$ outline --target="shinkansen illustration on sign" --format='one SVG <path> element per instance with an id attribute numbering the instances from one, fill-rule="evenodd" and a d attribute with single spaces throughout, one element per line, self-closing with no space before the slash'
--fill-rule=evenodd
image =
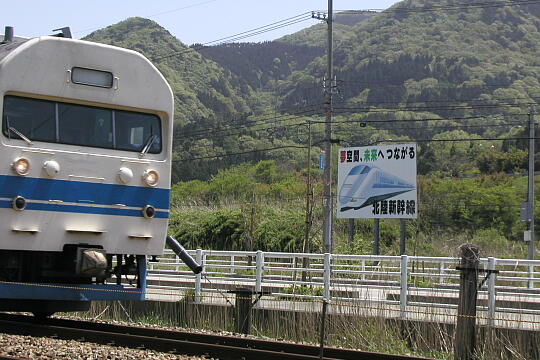
<path id="1" fill-rule="evenodd" d="M 417 218 L 416 153 L 416 144 L 401 144 L 396 145 L 360 147 L 340 149 L 338 163 L 338 189 L 337 218 Z"/>

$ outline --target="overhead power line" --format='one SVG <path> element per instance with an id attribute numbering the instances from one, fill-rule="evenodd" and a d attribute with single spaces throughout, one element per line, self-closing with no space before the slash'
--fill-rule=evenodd
<path id="1" fill-rule="evenodd" d="M 301 14 L 256 28 L 232 35 L 215 40 L 203 43 L 196 46 L 178 51 L 176 51 L 166 55 L 156 57 L 151 59 L 152 61 L 156 61 L 180 55 L 187 52 L 192 51 L 199 50 L 205 47 L 218 44 L 223 44 L 241 40 L 271 31 L 296 24 L 304 21 L 311 20 L 310 12 L 306 12 Z"/>
<path id="2" fill-rule="evenodd" d="M 192 132 L 185 132 L 175 138 L 178 139 L 192 138 L 200 136 L 207 136 L 210 134 L 214 136 L 221 134 L 221 137 L 239 135 L 243 135 L 247 131 L 263 131 L 278 127 L 283 129 L 306 125 L 305 121 L 298 123 L 276 125 L 284 122 L 294 120 L 300 117 L 307 116 L 308 111 L 304 112 L 299 112 L 292 114 L 283 114 L 276 117 L 270 117 L 256 121 L 251 124 L 232 126 L 226 126 L 221 128 L 209 127 Z M 498 116 L 505 116 L 505 114 L 492 114 L 492 115 L 452 117 L 422 118 L 418 119 L 398 119 L 394 118 L 390 119 L 368 119 L 346 120 L 333 121 L 335 125 L 351 124 L 355 123 L 360 124 L 369 124 L 408 123 L 450 121 L 477 120 L 490 118 Z M 310 120 L 311 124 L 324 124 L 324 121 Z M 528 113 L 515 113 L 511 116 L 528 116 Z M 269 125 L 266 127 L 255 129 L 251 127 Z M 478 125 L 478 127 L 487 126 L 491 126 L 488 124 L 483 125 Z M 515 123 L 506 122 L 506 124 L 511 125 Z M 464 128 L 471 125 L 463 125 Z M 241 130 L 236 132 L 234 130 Z M 515 124 L 521 124 L 516 122 Z"/>
<path id="3" fill-rule="evenodd" d="M 298 145 L 286 145 L 284 146 L 280 146 L 269 148 L 250 150 L 239 152 L 220 154 L 206 156 L 193 158 L 181 159 L 173 159 L 172 162 L 184 162 L 198 160 L 211 159 L 215 159 L 223 157 L 237 156 L 255 153 L 272 151 L 281 149 L 294 148 L 304 149 L 308 147 L 304 146 Z"/>
<path id="4" fill-rule="evenodd" d="M 151 19 L 152 18 L 171 13 L 176 12 L 203 5 L 218 1 L 219 0 L 209 0 L 201 2 L 174 9 L 165 11 L 151 15 L 145 16 L 146 17 Z M 102 27 L 100 28 L 90 28 L 77 31 L 73 32 L 76 34 L 84 33 L 101 29 Z"/>
<path id="5" fill-rule="evenodd" d="M 333 14 L 356 14 L 360 12 L 367 13 L 373 12 L 382 13 L 380 12 L 389 13 L 416 13 L 455 10 L 461 10 L 471 8 L 493 8 L 513 6 L 523 6 L 535 4 L 539 4 L 540 0 L 518 0 L 512 1 L 503 1 L 499 2 L 493 1 L 485 2 L 460 3 L 449 5 L 441 5 L 417 7 L 397 7 L 385 9 L 374 9 L 352 10 L 353 9 L 345 10 L 335 10 Z M 325 13 L 324 9 L 317 12 Z"/>
<path id="6" fill-rule="evenodd" d="M 293 120 L 301 116 L 308 116 L 316 114 L 317 109 L 309 108 L 290 113 L 280 114 L 275 114 L 273 115 L 269 114 L 264 117 L 255 120 L 247 121 L 243 123 L 238 123 L 232 124 L 235 126 L 224 125 L 223 127 L 217 128 L 216 126 L 199 129 L 192 131 L 187 131 L 182 133 L 179 137 L 180 138 L 187 136 L 208 135 L 209 131 L 213 131 L 214 133 L 238 129 L 243 129 L 252 127 L 257 126 L 261 126 L 267 124 L 275 124 L 287 121 Z"/>
<path id="7" fill-rule="evenodd" d="M 353 112 L 372 113 L 411 112 L 429 110 L 447 110 L 490 109 L 502 107 L 518 108 L 522 106 L 536 105 L 536 102 L 513 103 L 475 104 L 476 102 L 485 101 L 499 101 L 504 100 L 508 101 L 519 100 L 528 100 L 532 97 L 528 98 L 497 98 L 489 100 L 469 100 L 465 99 L 453 100 L 443 100 L 433 101 L 435 103 L 465 102 L 465 104 L 430 106 L 423 107 L 419 106 L 412 106 L 410 104 L 418 104 L 428 103 L 432 101 L 422 102 L 412 102 L 407 106 L 387 108 L 374 108 L 369 106 L 347 107 L 334 107 L 335 113 L 349 113 Z M 268 112 L 268 116 L 254 120 L 242 122 L 236 122 L 238 126 L 231 126 L 228 124 L 217 131 L 215 127 L 208 127 L 182 133 L 188 136 L 205 135 L 210 131 L 222 132 L 231 129 L 235 129 L 261 125 L 268 123 L 275 123 L 291 120 L 301 115 L 305 116 L 308 114 L 314 115 L 318 113 L 315 107 L 319 106 L 323 103 L 308 105 L 302 110 L 278 115 Z M 472 116 L 470 117 L 434 118 L 432 119 L 411 119 L 411 121 L 462 120 L 469 118 L 486 117 L 484 116 Z M 375 120 L 356 120 L 352 122 L 377 122 Z M 381 102 L 384 104 L 400 104 L 397 102 Z M 380 122 L 387 122 L 392 120 L 386 119 L 377 121 Z M 372 102 L 364 104 L 380 104 L 380 102 Z M 393 121 L 403 121 L 400 118 Z M 520 113 L 511 115 L 524 115 Z"/>
<path id="8" fill-rule="evenodd" d="M 275 147 L 260 149 L 241 151 L 243 152 L 226 153 L 193 158 L 179 159 L 173 159 L 172 162 L 186 162 L 199 160 L 216 159 L 233 156 L 245 155 L 249 154 L 258 153 L 290 148 L 307 149 L 307 146 L 295 145 L 284 145 Z M 440 142 L 458 142 L 467 141 L 471 142 L 484 141 L 495 141 L 518 140 L 529 140 L 529 137 L 509 137 L 507 138 L 466 138 L 444 139 L 408 139 L 409 142 L 423 143 Z M 400 139 L 396 140 L 390 139 L 382 139 L 371 143 L 358 145 L 359 146 L 370 146 L 382 143 L 401 143 L 405 140 Z M 540 137 L 534 137 L 535 141 Z"/>

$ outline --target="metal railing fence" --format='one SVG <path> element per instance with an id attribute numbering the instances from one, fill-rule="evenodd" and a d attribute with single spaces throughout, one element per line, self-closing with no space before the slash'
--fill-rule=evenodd
<path id="1" fill-rule="evenodd" d="M 459 288 L 458 258 L 444 257 L 353 255 L 337 254 L 314 254 L 267 252 L 216 251 L 199 249 L 187 251 L 200 263 L 204 265 L 204 272 L 194 276 L 172 251 L 166 250 L 157 263 L 149 263 L 148 271 L 149 288 L 191 291 L 195 302 L 200 302 L 205 294 L 222 292 L 239 287 L 246 287 L 258 292 L 265 291 L 280 299 L 287 300 L 321 300 L 348 303 L 368 303 L 372 306 L 397 307 L 402 317 L 412 308 L 436 308 L 453 310 L 457 308 Z M 540 260 L 502 259 L 489 257 L 480 259 L 481 268 L 498 272 L 479 273 L 479 292 L 478 309 L 485 312 L 489 323 L 496 318 L 496 313 L 540 315 Z"/>

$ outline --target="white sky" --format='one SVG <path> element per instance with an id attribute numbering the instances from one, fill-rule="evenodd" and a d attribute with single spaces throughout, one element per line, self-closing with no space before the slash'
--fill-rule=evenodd
<path id="1" fill-rule="evenodd" d="M 164 27 L 185 44 L 205 43 L 266 25 L 310 11 L 327 9 L 328 0 L 150 0 L 95 0 L 77 1 L 57 0 L 53 1 L 33 0 L 23 0 L 19 2 L 5 3 L 0 12 L 0 34 L 6 26 L 14 26 L 16 35 L 30 37 L 51 34 L 53 29 L 70 26 L 75 38 L 81 38 L 93 31 L 116 23 L 133 16 L 138 16 L 152 19 Z M 334 10 L 362 10 L 386 8 L 399 1 L 393 0 L 334 0 Z M 316 20 L 309 20 L 242 40 L 253 42 L 272 40 L 315 24 Z"/>

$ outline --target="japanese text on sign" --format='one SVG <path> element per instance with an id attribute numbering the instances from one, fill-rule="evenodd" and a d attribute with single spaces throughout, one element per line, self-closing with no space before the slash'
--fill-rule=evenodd
<path id="1" fill-rule="evenodd" d="M 384 151 L 380 149 L 375 148 L 371 149 L 365 149 L 361 154 L 361 150 L 340 150 L 340 163 L 349 162 L 347 163 L 356 162 L 374 162 L 378 160 L 386 159 L 401 160 L 410 159 L 414 159 L 416 155 L 415 152 L 415 147 L 411 146 L 401 146 L 387 149 Z"/>
<path id="2" fill-rule="evenodd" d="M 418 212 L 416 174 L 416 162 L 417 152 L 415 144 L 399 144 L 339 149 L 338 158 L 338 185 L 336 209 L 338 218 L 416 218 Z"/>

